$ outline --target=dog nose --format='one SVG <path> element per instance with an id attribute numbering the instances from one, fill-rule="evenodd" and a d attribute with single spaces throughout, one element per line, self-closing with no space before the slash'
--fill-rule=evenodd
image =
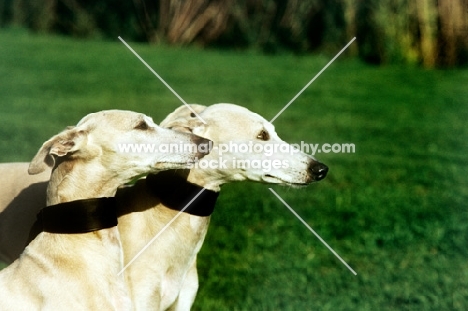
<path id="1" fill-rule="evenodd" d="M 322 163 L 318 162 L 316 162 L 309 167 L 309 171 L 314 181 L 318 181 L 321 180 L 326 177 L 328 171 L 328 167 Z"/>
<path id="2" fill-rule="evenodd" d="M 212 151 L 213 142 L 210 140 L 196 135 L 192 135 L 192 142 L 196 144 L 197 146 L 197 155 L 196 153 L 197 158 L 201 158 L 210 153 L 211 149 Z"/>

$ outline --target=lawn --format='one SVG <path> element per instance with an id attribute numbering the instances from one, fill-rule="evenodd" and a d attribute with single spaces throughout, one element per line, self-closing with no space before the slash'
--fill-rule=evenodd
<path id="1" fill-rule="evenodd" d="M 357 273 L 356 277 L 272 195 L 268 185 L 249 183 L 224 185 L 207 237 L 198 259 L 200 288 L 193 310 L 465 310 L 468 305 L 468 146 L 468 70 L 429 70 L 400 66 L 372 67 L 355 60 L 341 57 L 314 82 L 274 123 L 280 136 L 288 142 L 331 143 L 355 143 L 355 154 L 321 153 L 315 156 L 330 167 L 328 178 L 305 188 L 272 187 Z M 44 141 L 65 127 L 74 124 L 87 113 L 105 109 L 127 109 L 148 113 L 158 122 L 182 103 L 116 38 L 115 42 L 78 41 L 60 37 L 32 36 L 20 29 L 0 30 L 0 162 L 29 161 Z M 229 102 L 242 105 L 270 120 L 334 55 L 297 56 L 287 54 L 266 57 L 251 51 L 240 52 L 147 46 L 131 43 L 137 52 L 187 101 L 207 105 L 219 102 Z"/>

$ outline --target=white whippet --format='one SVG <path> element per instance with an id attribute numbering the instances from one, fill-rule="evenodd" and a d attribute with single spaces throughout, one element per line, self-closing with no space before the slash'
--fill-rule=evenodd
<path id="1" fill-rule="evenodd" d="M 168 171 L 159 176 L 148 176 L 147 180 L 142 180 L 132 189 L 127 189 L 118 195 L 119 204 L 122 208 L 122 214 L 119 218 L 119 230 L 122 236 L 125 263 L 132 259 L 137 253 L 154 236 L 177 214 L 179 209 L 196 193 L 196 189 L 190 190 L 194 185 L 203 188 L 211 196 L 219 192 L 222 184 L 237 181 L 252 181 L 288 185 L 305 185 L 322 179 L 326 176 L 328 168 L 309 155 L 290 148 L 277 148 L 276 153 L 266 152 L 275 146 L 289 147 L 278 137 L 272 124 L 259 115 L 239 106 L 230 104 L 216 104 L 205 108 L 198 105 L 193 107 L 207 123 L 203 123 L 183 105 L 161 122 L 161 126 L 191 133 L 210 139 L 214 144 L 213 150 L 197 166 L 188 171 Z M 201 212 L 194 210 L 193 214 L 183 213 L 172 223 L 170 229 L 164 231 L 125 271 L 131 294 L 136 310 L 190 310 L 198 289 L 198 279 L 196 267 L 196 259 L 208 229 L 210 218 L 203 203 L 212 204 L 213 199 L 199 202 Z M 257 145 L 256 151 L 240 152 L 242 143 L 245 147 Z M 171 196 L 183 196 L 185 192 L 188 197 L 183 200 L 174 200 Z M 169 187 L 162 192 L 157 189 L 168 183 Z M 171 187 L 178 189 L 171 193 Z M 270 166 L 274 160 L 277 165 Z M 129 211 L 140 211 L 134 214 Z"/>

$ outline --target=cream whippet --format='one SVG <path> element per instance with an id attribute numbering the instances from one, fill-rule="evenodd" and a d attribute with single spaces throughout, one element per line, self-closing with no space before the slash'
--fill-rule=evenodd
<path id="1" fill-rule="evenodd" d="M 29 174 L 41 173 L 49 167 L 53 167 L 47 192 L 47 211 L 52 207 L 64 208 L 88 198 L 112 197 L 119 185 L 129 182 L 136 176 L 161 171 L 166 169 L 187 167 L 188 163 L 203 155 L 195 151 L 172 154 L 156 152 L 148 153 L 134 153 L 118 152 L 118 143 L 143 143 L 148 144 L 182 142 L 186 144 L 207 143 L 206 139 L 161 128 L 154 124 L 151 118 L 135 112 L 111 110 L 90 114 L 82 119 L 75 127 L 69 128 L 45 142 L 29 165 Z M 41 232 L 26 248 L 20 257 L 8 267 L 0 272 L 0 310 L 131 310 L 131 303 L 124 280 L 116 276 L 122 266 L 122 253 L 119 233 L 115 224 L 105 229 L 81 234 Z"/>

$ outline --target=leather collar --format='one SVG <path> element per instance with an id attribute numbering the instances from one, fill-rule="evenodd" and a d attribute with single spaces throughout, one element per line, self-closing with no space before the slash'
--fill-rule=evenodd
<path id="1" fill-rule="evenodd" d="M 219 192 L 212 191 L 191 183 L 182 177 L 172 171 L 164 171 L 157 174 L 151 174 L 146 177 L 146 183 L 148 191 L 159 199 L 162 204 L 171 209 L 180 211 L 187 206 L 184 212 L 192 215 L 205 217 L 209 216 L 213 213 L 216 202 L 219 195 Z M 188 207 L 187 205 L 198 193 L 199 195 Z M 200 193 L 203 189 L 204 191 Z"/>
<path id="2" fill-rule="evenodd" d="M 76 234 L 79 233 L 85 233 L 113 227 L 117 225 L 116 201 L 115 197 L 103 197 L 101 198 L 95 198 L 79 200 L 48 206 L 40 210 L 37 216 L 36 222 L 34 223 L 30 233 L 30 241 L 41 232 Z"/>

